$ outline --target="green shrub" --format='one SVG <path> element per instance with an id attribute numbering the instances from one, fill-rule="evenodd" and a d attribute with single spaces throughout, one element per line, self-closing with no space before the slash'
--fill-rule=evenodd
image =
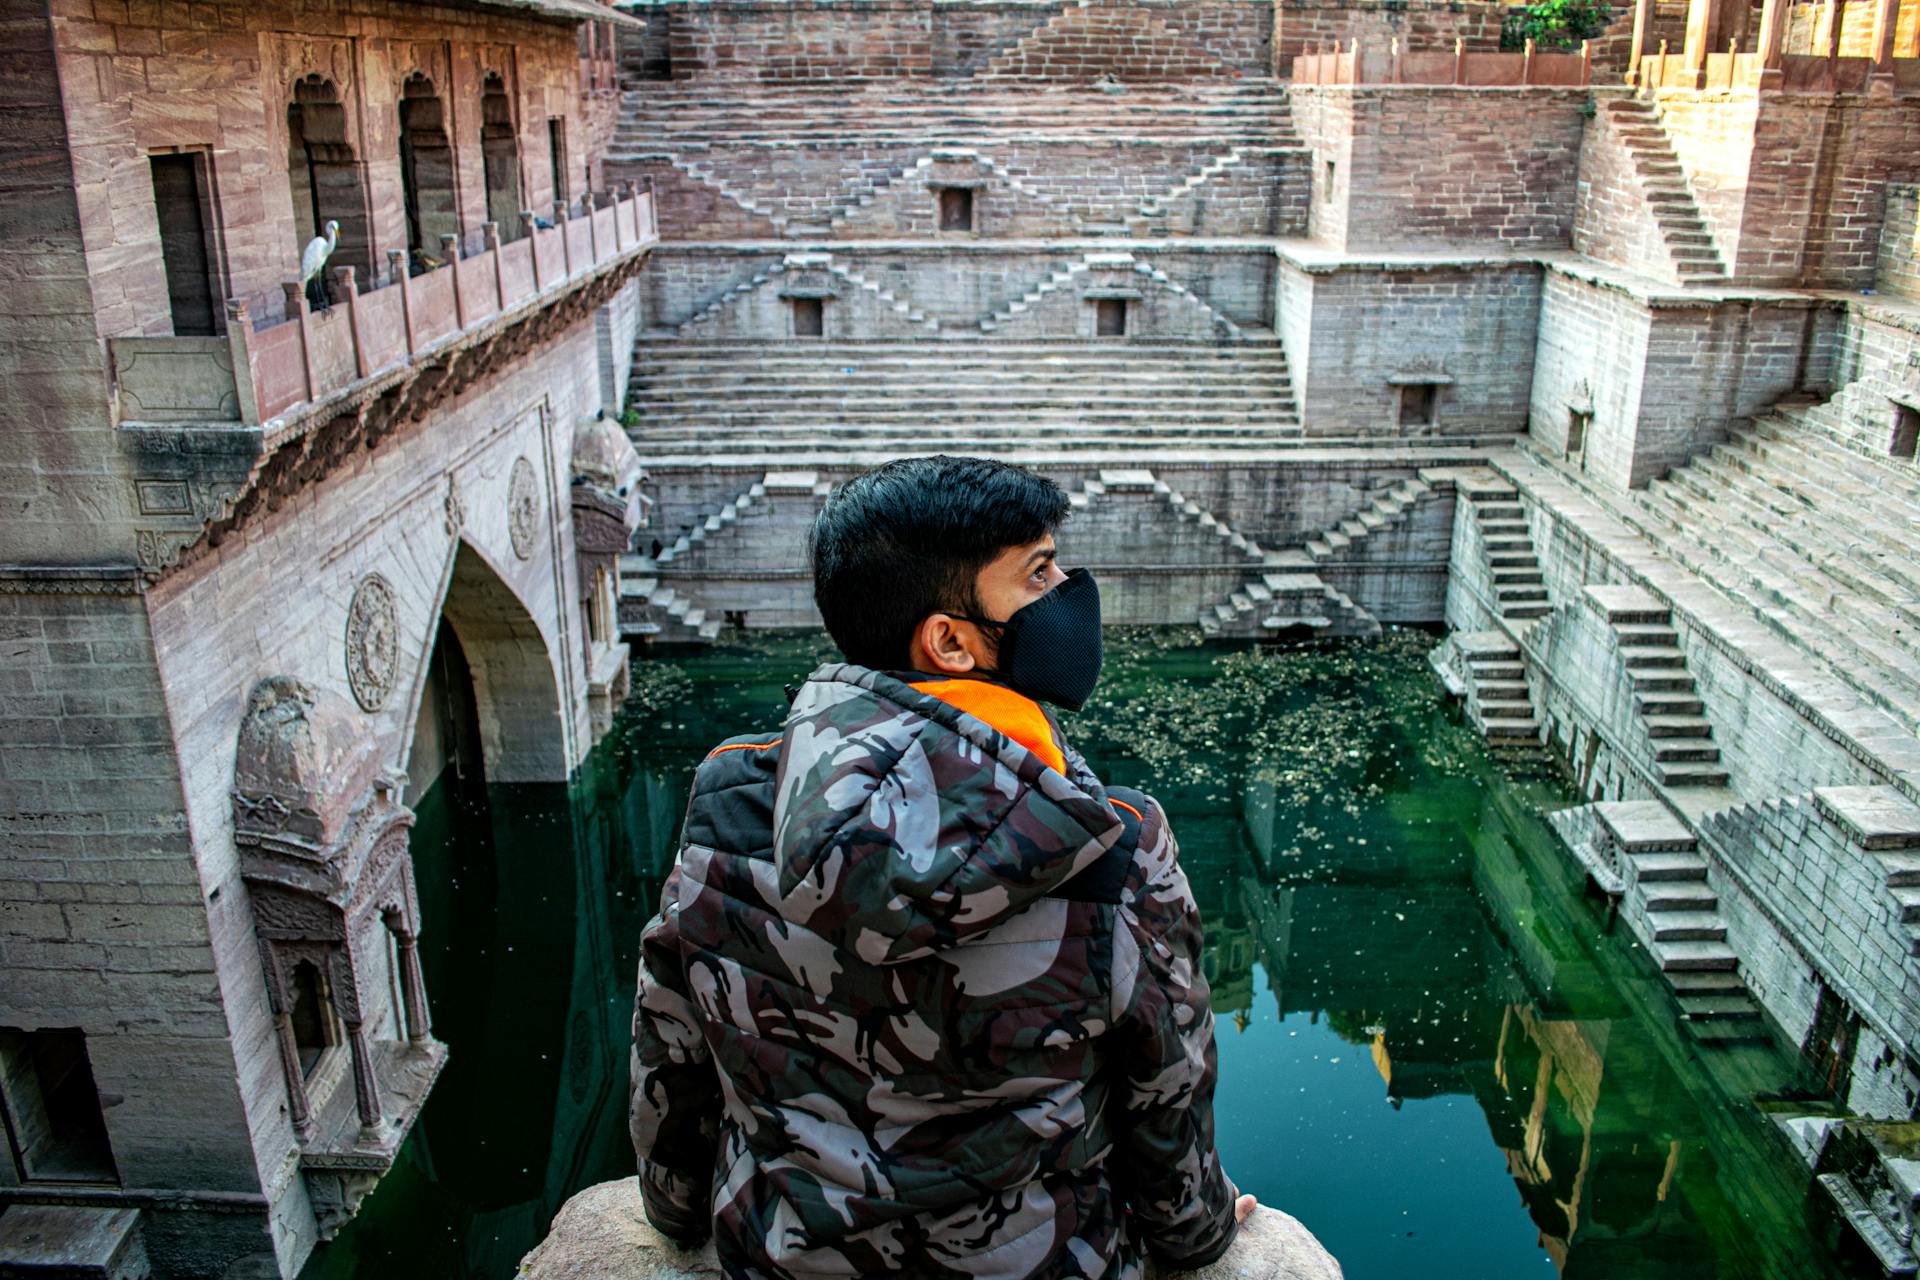
<path id="1" fill-rule="evenodd" d="M 1614 16 L 1612 6 L 1604 0 L 1540 0 L 1533 4 L 1509 9 L 1505 17 L 1501 40 L 1502 50 L 1522 51 L 1528 39 L 1532 39 L 1539 50 L 1576 50 L 1582 41 L 1599 35 L 1611 24 Z"/>

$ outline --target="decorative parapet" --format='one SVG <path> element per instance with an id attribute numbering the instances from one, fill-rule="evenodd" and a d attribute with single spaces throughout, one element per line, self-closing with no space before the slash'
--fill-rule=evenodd
<path id="1" fill-rule="evenodd" d="M 1363 49 L 1356 38 L 1343 47 L 1323 47 L 1293 59 L 1291 76 L 1295 86 L 1333 86 L 1582 87 L 1592 82 L 1591 45 L 1585 41 L 1576 53 L 1537 52 L 1531 40 L 1523 52 L 1469 51 L 1464 40 L 1456 40 L 1452 50 L 1405 50 L 1396 37 L 1385 49 Z"/>
<path id="2" fill-rule="evenodd" d="M 201 338 L 118 338 L 108 341 L 113 369 L 112 415 L 134 460 L 143 522 L 136 553 L 143 572 L 157 577 L 201 545 L 213 545 L 257 509 L 324 475 L 339 459 L 426 414 L 435 405 L 603 302 L 637 270 L 659 238 L 652 191 L 629 189 L 575 217 L 558 205 L 551 226 L 525 212 L 523 237 L 503 244 L 489 222 L 484 251 L 463 259 L 449 242 L 443 267 L 410 277 L 402 254 L 394 250 L 390 284 L 360 292 L 351 267 L 334 271 L 338 303 L 315 314 L 297 283 L 287 285 L 289 319 L 256 329 L 244 303 L 229 303 L 226 335 Z"/>

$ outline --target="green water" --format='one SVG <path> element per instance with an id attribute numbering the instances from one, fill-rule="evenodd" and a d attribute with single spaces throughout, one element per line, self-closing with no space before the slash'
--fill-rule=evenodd
<path id="1" fill-rule="evenodd" d="M 1262 655 L 1168 634 L 1114 636 L 1100 696 L 1068 729 L 1103 777 L 1153 791 L 1170 812 L 1205 920 L 1219 1044 L 1218 1132 L 1224 1163 L 1241 1187 L 1301 1218 L 1340 1259 L 1350 1280 L 1603 1276 L 1610 1280 L 1813 1280 L 1867 1274 L 1838 1226 L 1807 1197 L 1807 1177 L 1780 1145 L 1756 1101 L 1795 1089 L 1792 1056 L 1777 1047 L 1699 1048 L 1679 1029 L 1659 977 L 1572 870 L 1539 815 L 1572 802 L 1551 761 L 1491 758 L 1446 702 L 1422 659 L 1433 638 L 1414 632 L 1363 645 Z M 669 864 L 692 765 L 721 736 L 778 726 L 782 689 L 830 651 L 810 635 L 639 666 L 630 706 L 571 787 L 466 787 L 450 775 L 423 799 L 414 838 L 435 1029 L 453 1058 L 395 1168 L 336 1241 L 315 1254 L 305 1277 L 507 1277 L 571 1191 L 633 1171 L 625 1130 L 626 1045 L 637 936 Z"/>

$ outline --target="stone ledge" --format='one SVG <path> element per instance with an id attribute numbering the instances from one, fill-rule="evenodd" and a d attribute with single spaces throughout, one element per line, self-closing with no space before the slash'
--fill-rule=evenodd
<path id="1" fill-rule="evenodd" d="M 568 1200 L 554 1220 L 548 1237 L 520 1262 L 518 1280 L 701 1280 L 722 1275 L 710 1244 L 698 1251 L 678 1250 L 645 1221 L 637 1179 L 626 1178 L 589 1187 Z M 1262 1205 L 1242 1228 L 1233 1247 L 1220 1261 L 1196 1271 L 1170 1273 L 1148 1266 L 1150 1280 L 1343 1280 L 1340 1266 L 1303 1225 L 1283 1212 Z"/>

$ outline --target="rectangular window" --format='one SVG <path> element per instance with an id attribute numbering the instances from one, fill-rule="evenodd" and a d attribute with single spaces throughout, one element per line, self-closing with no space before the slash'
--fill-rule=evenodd
<path id="1" fill-rule="evenodd" d="M 1434 383 L 1408 383 L 1400 386 L 1398 421 L 1401 430 L 1430 428 L 1435 424 L 1439 385 Z"/>
<path id="2" fill-rule="evenodd" d="M 0 1030 L 0 1099 L 17 1171 L 23 1181 L 82 1182 L 118 1182 L 100 1101 L 81 1031 L 71 1029 L 34 1031 Z"/>
<path id="3" fill-rule="evenodd" d="M 1895 421 L 1889 452 L 1892 457 L 1913 460 L 1916 456 L 1916 445 L 1920 443 L 1920 410 L 1903 404 L 1895 404 Z"/>
<path id="4" fill-rule="evenodd" d="M 1095 304 L 1095 334 L 1100 337 L 1116 337 L 1125 336 L 1127 329 L 1127 301 L 1123 299 L 1096 299 Z"/>
<path id="5" fill-rule="evenodd" d="M 793 332 L 795 337 L 824 337 L 824 298 L 793 298 Z"/>
<path id="6" fill-rule="evenodd" d="M 563 117 L 549 119 L 549 155 L 553 201 L 558 202 L 570 202 L 567 175 L 566 144 L 566 123 Z"/>
<path id="7" fill-rule="evenodd" d="M 174 333 L 180 336 L 200 336 L 216 334 L 218 311 L 209 234 L 211 219 L 208 207 L 204 155 L 197 153 L 150 155 L 151 176 Z"/>
<path id="8" fill-rule="evenodd" d="M 1570 408 L 1565 452 L 1565 456 L 1569 459 L 1580 458 L 1584 466 L 1584 450 L 1592 419 L 1592 412 Z"/>
<path id="9" fill-rule="evenodd" d="M 944 232 L 971 232 L 974 228 L 974 205 L 972 188 L 948 187 L 938 189 L 939 217 L 940 230 Z"/>
<path id="10" fill-rule="evenodd" d="M 1324 162 L 1324 181 L 1322 193 L 1322 202 L 1331 202 L 1334 196 L 1336 167 L 1335 161 L 1329 159 Z"/>

